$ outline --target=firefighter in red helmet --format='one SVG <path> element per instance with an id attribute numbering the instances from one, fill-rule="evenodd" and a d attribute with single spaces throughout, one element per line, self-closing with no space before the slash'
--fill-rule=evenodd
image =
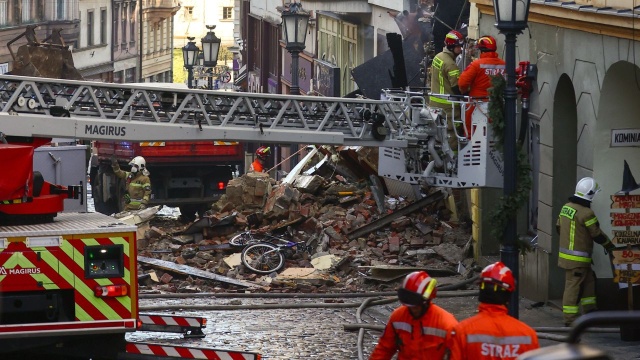
<path id="1" fill-rule="evenodd" d="M 452 329 L 447 339 L 447 350 L 449 354 L 449 360 L 461 360 L 472 359 L 476 360 L 515 359 L 520 355 L 530 350 L 539 348 L 537 333 L 530 327 L 507 313 L 507 305 L 515 286 L 515 281 L 512 271 L 500 261 L 486 266 L 480 275 L 479 310 L 478 314 L 462 321 Z"/>
<path id="2" fill-rule="evenodd" d="M 488 90 L 491 86 L 491 77 L 496 75 L 501 76 L 505 76 L 505 61 L 498 56 L 497 52 L 497 43 L 495 38 L 491 36 L 483 36 L 476 42 L 476 47 L 480 52 L 479 58 L 473 61 L 460 75 L 458 81 L 458 85 L 461 93 L 485 101 L 488 96 Z M 465 115 L 465 131 L 467 138 L 470 138 L 473 132 L 471 128 L 471 115 L 476 107 L 472 105 L 467 107 Z"/>
<path id="3" fill-rule="evenodd" d="M 393 311 L 379 340 L 369 359 L 374 360 L 388 360 L 393 358 L 394 354 L 398 353 L 398 360 L 440 359 L 444 356 L 446 334 L 458 323 L 454 316 L 440 307 L 432 303 L 437 291 L 436 280 L 423 271 L 416 271 L 407 275 L 398 291 L 399 301 L 402 305 Z"/>
<path id="4" fill-rule="evenodd" d="M 262 146 L 261 146 L 255 151 L 256 158 L 251 165 L 250 170 L 250 171 L 257 172 L 263 172 L 265 171 L 264 167 L 266 163 L 266 161 L 271 151 L 270 152 L 270 147 Z"/>

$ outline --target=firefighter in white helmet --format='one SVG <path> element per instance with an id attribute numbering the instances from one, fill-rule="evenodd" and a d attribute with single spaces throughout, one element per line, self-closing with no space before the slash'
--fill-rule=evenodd
<path id="1" fill-rule="evenodd" d="M 615 247 L 608 237 L 600 228 L 598 220 L 590 206 L 594 195 L 600 191 L 600 187 L 593 178 L 585 177 L 577 183 L 574 195 L 569 198 L 569 202 L 562 207 L 556 225 L 556 229 L 559 235 L 559 250 L 558 267 L 565 269 L 565 287 L 563 295 L 563 311 L 565 326 L 569 326 L 580 314 L 580 306 L 583 313 L 591 312 L 597 309 L 595 290 L 595 276 L 591 267 L 594 242 L 603 246 L 606 252 L 612 251 Z"/>
<path id="2" fill-rule="evenodd" d="M 126 179 L 126 191 L 124 197 L 124 209 L 125 211 L 146 209 L 151 196 L 151 183 L 149 177 L 149 173 L 146 167 L 146 160 L 141 156 L 136 156 L 127 164 L 131 167 L 129 171 L 121 170 L 115 157 L 111 158 L 112 164 L 112 168 L 116 176 L 120 178 Z"/>

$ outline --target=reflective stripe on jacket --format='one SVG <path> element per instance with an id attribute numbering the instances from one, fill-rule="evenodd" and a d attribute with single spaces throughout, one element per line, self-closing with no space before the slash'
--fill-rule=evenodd
<path id="1" fill-rule="evenodd" d="M 471 360 L 515 359 L 520 355 L 530 350 L 539 348 L 537 334 L 533 329 L 524 323 L 508 315 L 506 306 L 480 303 L 478 314 L 462 321 L 451 331 L 447 341 L 447 347 L 450 353 L 449 360 Z"/>
<path id="2" fill-rule="evenodd" d="M 608 241 L 608 239 L 600 229 L 598 220 L 592 209 L 573 202 L 569 202 L 562 207 L 556 223 L 556 229 L 559 234 L 559 250 L 558 267 L 565 269 L 571 269 L 581 267 L 590 267 L 592 262 L 593 245 L 595 237 Z"/>
<path id="3" fill-rule="evenodd" d="M 381 337 L 368 360 L 390 360 L 398 352 L 397 360 L 412 360 L 443 359 L 445 348 L 445 341 L 447 333 L 458 323 L 454 316 L 435 304 L 431 304 L 427 312 L 419 320 L 413 317 L 406 306 L 401 306 L 392 313 Z"/>
<path id="4" fill-rule="evenodd" d="M 434 57 L 431 68 L 431 92 L 438 94 L 452 94 L 452 88 L 458 85 L 458 78 L 460 75 L 460 71 L 455 61 L 455 57 L 454 53 L 445 48 L 445 49 Z M 452 102 L 436 97 L 430 97 L 428 101 L 450 105 Z"/>
<path id="5" fill-rule="evenodd" d="M 118 165 L 114 165 L 113 168 L 115 175 L 120 178 L 126 179 L 126 193 L 130 196 L 130 201 L 127 205 L 128 209 L 138 209 L 141 204 L 147 205 L 151 196 L 151 183 L 149 177 L 143 174 L 141 171 L 134 173 L 121 170 Z"/>
<path id="6" fill-rule="evenodd" d="M 463 93 L 468 93 L 469 96 L 476 97 L 488 97 L 488 90 L 491 86 L 491 76 L 500 75 L 505 75 L 505 61 L 499 58 L 497 52 L 485 52 L 480 54 L 480 58 L 473 61 L 460 75 L 458 82 L 459 89 Z"/>

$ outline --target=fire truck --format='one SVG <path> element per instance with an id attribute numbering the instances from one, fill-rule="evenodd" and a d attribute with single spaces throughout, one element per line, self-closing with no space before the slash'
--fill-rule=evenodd
<path id="1" fill-rule="evenodd" d="M 0 75 L 0 130 L 4 135 L 0 150 L 5 171 L 0 179 L 0 221 L 9 225 L 0 227 L 0 353 L 46 354 L 47 358 L 59 354 L 105 359 L 153 356 L 184 356 L 198 352 L 187 349 L 166 349 L 160 345 L 126 343 L 124 334 L 141 329 L 138 310 L 136 228 L 99 213 L 62 213 L 62 199 L 75 198 L 82 188 L 47 183 L 32 168 L 33 149 L 53 138 L 129 142 L 178 142 L 209 141 L 372 146 L 380 148 L 378 172 L 389 186 L 400 184 L 415 189 L 423 186 L 470 187 L 501 187 L 501 156 L 494 151 L 491 130 L 486 117 L 486 105 L 478 101 L 472 119 L 475 130 L 470 136 L 460 133 L 457 154 L 447 143 L 447 118 L 441 110 L 430 108 L 419 91 L 386 91 L 383 100 L 355 99 L 225 92 L 206 90 L 166 89 L 140 84 L 132 85 Z M 211 350 L 205 358 L 258 359 L 259 354 Z M 469 102 L 457 100 L 466 107 Z"/>
<path id="2" fill-rule="evenodd" d="M 195 219 L 195 213 L 201 215 L 225 193 L 227 182 L 237 174 L 242 174 L 244 170 L 244 151 L 242 143 L 235 141 L 146 141 L 142 142 L 122 141 L 108 141 L 100 140 L 92 143 L 93 152 L 90 169 L 90 179 L 92 187 L 95 210 L 109 215 L 123 210 L 124 204 L 120 201 L 125 190 L 125 180 L 115 177 L 111 167 L 111 158 L 115 157 L 121 165 L 125 165 L 136 156 L 144 157 L 149 171 L 153 195 L 149 202 L 149 206 L 160 205 L 179 207 L 184 220 L 191 221 Z M 175 111 L 172 91 L 159 94 L 165 97 L 164 101 L 156 101 L 156 109 L 169 106 Z M 143 84 L 148 88 L 155 86 L 159 89 L 174 88 L 188 89 L 182 84 L 151 84 Z"/>

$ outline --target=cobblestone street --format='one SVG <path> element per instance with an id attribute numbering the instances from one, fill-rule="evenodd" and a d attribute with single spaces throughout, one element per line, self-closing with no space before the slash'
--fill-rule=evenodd
<path id="1" fill-rule="evenodd" d="M 357 298 L 343 300 L 357 305 L 352 308 L 315 308 L 252 310 L 192 311 L 179 312 L 181 315 L 206 317 L 208 321 L 207 327 L 204 331 L 207 336 L 203 339 L 183 339 L 182 335 L 150 332 L 139 332 L 126 337 L 131 341 L 146 341 L 188 346 L 199 346 L 231 350 L 255 351 L 263 355 L 263 359 L 277 360 L 314 358 L 323 359 L 358 359 L 358 331 L 345 332 L 342 325 L 356 323 L 356 311 L 364 299 Z M 162 304 L 173 305 L 231 305 L 286 304 L 321 303 L 323 299 L 218 299 L 214 300 L 198 299 L 161 300 Z M 370 308 L 361 315 L 364 323 L 382 325 L 386 320 L 387 315 L 382 315 L 375 308 Z M 363 342 L 365 359 L 372 350 L 380 332 L 366 331 Z M 141 299 L 140 306 L 158 305 L 159 300 Z"/>
<path id="2" fill-rule="evenodd" d="M 206 298 L 156 299 L 140 299 L 141 313 L 157 313 L 206 317 L 208 324 L 204 331 L 207 336 L 203 339 L 183 339 L 182 335 L 151 332 L 137 332 L 126 336 L 129 341 L 151 342 L 178 345 L 259 352 L 265 360 L 306 359 L 358 360 L 358 331 L 345 331 L 343 325 L 357 323 L 356 312 L 366 297 L 350 298 Z M 621 341 L 619 333 L 584 333 L 581 343 L 604 351 L 617 360 L 640 359 L 640 349 L 637 342 Z M 562 314 L 559 309 L 548 305 L 531 307 L 532 302 L 522 298 L 520 305 L 519 318 L 533 327 L 562 327 Z M 436 304 L 453 313 L 459 321 L 475 315 L 477 307 L 476 296 L 448 297 L 441 296 L 435 300 Z M 390 313 L 399 303 L 393 303 L 368 307 L 361 313 L 362 323 L 374 325 L 384 325 Z M 314 304 L 328 307 L 310 308 L 227 310 L 189 310 L 189 306 L 236 305 L 255 306 L 278 304 L 285 306 L 298 306 L 302 304 Z M 378 339 L 380 331 L 364 330 L 362 357 L 367 360 Z M 185 311 L 147 311 L 144 307 L 157 306 L 177 306 L 185 306 Z M 541 338 L 540 343 L 542 347 L 560 344 L 556 341 Z M 352 308 L 330 308 L 342 304 L 353 304 Z"/>

